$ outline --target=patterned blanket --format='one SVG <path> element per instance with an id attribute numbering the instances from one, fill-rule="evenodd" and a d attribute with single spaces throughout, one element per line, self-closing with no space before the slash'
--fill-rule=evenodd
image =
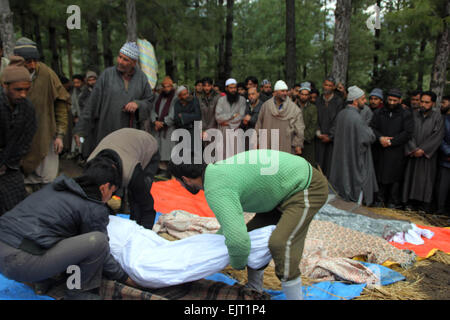
<path id="1" fill-rule="evenodd" d="M 312 220 L 305 243 L 304 251 L 300 267 L 302 274 L 310 278 L 325 281 L 342 280 L 359 283 L 375 284 L 379 282 L 378 276 L 362 264 L 351 259 L 357 257 L 364 258 L 368 263 L 382 264 L 388 261 L 397 263 L 404 267 L 409 267 L 415 262 L 416 256 L 411 250 L 400 250 L 396 248 L 383 238 L 350 229 L 329 221 Z M 217 232 L 220 226 L 215 218 L 200 217 L 183 211 L 176 211 L 162 215 L 153 230 L 160 233 L 165 232 L 178 239 L 188 237 L 196 234 Z"/>

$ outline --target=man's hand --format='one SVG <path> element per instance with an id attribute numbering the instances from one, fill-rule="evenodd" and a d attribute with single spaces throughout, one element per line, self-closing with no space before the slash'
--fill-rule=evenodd
<path id="1" fill-rule="evenodd" d="M 64 144 L 63 146 L 63 140 L 59 137 L 57 137 L 54 141 L 54 152 L 59 155 L 62 152 L 63 148 Z"/>
<path id="2" fill-rule="evenodd" d="M 138 108 L 138 104 L 135 102 L 130 102 L 124 107 L 124 111 L 130 113 L 135 113 Z"/>
<path id="3" fill-rule="evenodd" d="M 77 147 L 80 147 L 81 145 L 81 143 L 80 136 L 76 134 L 73 135 L 75 136 L 73 136 Z"/>
<path id="4" fill-rule="evenodd" d="M 0 176 L 4 175 L 6 172 L 6 165 L 4 165 L 0 167 Z"/>
<path id="5" fill-rule="evenodd" d="M 247 115 L 242 119 L 242 123 L 245 125 L 249 125 L 248 124 L 251 119 L 251 115 Z"/>
<path id="6" fill-rule="evenodd" d="M 331 141 L 331 140 L 327 134 L 321 134 L 319 137 L 320 140 L 324 143 L 330 143 Z"/>
<path id="7" fill-rule="evenodd" d="M 201 135 L 202 140 L 204 140 L 204 141 L 208 139 L 208 135 L 206 131 L 203 131 L 202 133 L 202 137 Z"/>
<path id="8" fill-rule="evenodd" d="M 414 156 L 417 158 L 423 157 L 424 155 L 424 151 L 422 149 L 418 149 L 418 150 L 414 152 Z"/>
<path id="9" fill-rule="evenodd" d="M 302 148 L 300 147 L 295 147 L 295 154 L 298 155 L 302 155 Z"/>
<path id="10" fill-rule="evenodd" d="M 380 140 L 380 144 L 385 148 L 388 147 L 392 145 L 391 140 L 394 138 L 392 137 L 380 137 L 379 142 Z"/>
<path id="11" fill-rule="evenodd" d="M 132 287 L 138 288 L 139 286 L 138 284 L 133 281 L 129 276 L 125 282 L 126 285 Z"/>
<path id="12" fill-rule="evenodd" d="M 155 121 L 155 130 L 158 131 L 164 127 L 164 122 L 159 121 Z"/>

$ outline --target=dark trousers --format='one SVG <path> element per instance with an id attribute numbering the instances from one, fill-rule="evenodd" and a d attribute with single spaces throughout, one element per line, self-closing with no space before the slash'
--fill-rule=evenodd
<path id="1" fill-rule="evenodd" d="M 139 163 L 135 168 L 132 177 L 128 186 L 128 199 L 130 206 L 130 219 L 135 220 L 140 225 L 147 229 L 152 229 L 156 213 L 154 209 L 154 200 L 150 192 L 154 176 L 158 169 L 159 159 L 159 152 L 150 162 L 144 170 Z"/>
<path id="2" fill-rule="evenodd" d="M 438 175 L 437 192 L 437 212 L 441 214 L 445 214 L 450 215 L 449 205 L 450 199 L 450 168 L 445 168 L 447 167 L 440 166 L 440 174 Z"/>
<path id="3" fill-rule="evenodd" d="M 379 183 L 378 200 L 384 203 L 384 204 L 388 204 L 401 205 L 402 201 L 401 200 L 401 192 L 402 182 L 394 182 L 396 183 L 389 184 L 385 184 Z"/>
<path id="4" fill-rule="evenodd" d="M 21 282 L 39 282 L 45 280 L 61 273 L 66 273 L 68 267 L 73 265 L 80 267 L 80 280 L 81 290 L 85 291 L 95 289 L 100 287 L 102 278 L 102 273 L 104 262 L 110 253 L 109 242 L 106 234 L 99 232 L 91 232 L 59 241 L 56 245 L 51 248 L 41 255 L 34 255 L 19 249 L 14 248 L 0 241 L 0 272 L 8 278 Z"/>

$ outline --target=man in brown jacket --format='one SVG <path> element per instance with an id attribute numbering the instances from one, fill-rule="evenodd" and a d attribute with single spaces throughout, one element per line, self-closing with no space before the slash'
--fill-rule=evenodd
<path id="1" fill-rule="evenodd" d="M 304 133 L 305 127 L 301 109 L 287 96 L 288 92 L 288 87 L 284 81 L 280 80 L 276 84 L 274 88 L 274 97 L 265 102 L 262 106 L 255 129 L 259 137 L 261 133 L 259 130 L 263 129 L 267 129 L 267 149 L 272 149 L 294 154 L 301 155 L 304 142 Z M 259 147 L 266 147 L 258 141 Z M 276 141 L 272 141 L 272 137 L 279 139 Z M 278 135 L 275 134 L 274 130 L 278 130 Z"/>
<path id="2" fill-rule="evenodd" d="M 31 74 L 32 84 L 28 97 L 35 109 L 38 121 L 37 131 L 33 139 L 30 151 L 23 160 L 23 168 L 25 175 L 25 184 L 29 193 L 38 190 L 43 186 L 52 182 L 56 177 L 58 173 L 59 161 L 59 155 L 63 148 L 63 139 L 66 133 L 68 124 L 68 111 L 70 107 L 70 95 L 63 86 L 55 72 L 43 63 L 39 61 L 39 53 L 35 44 L 32 40 L 25 38 L 20 38 L 16 43 L 14 50 L 14 54 L 25 58 L 25 66 Z"/>
<path id="3" fill-rule="evenodd" d="M 158 150 L 158 142 L 153 136 L 145 131 L 131 128 L 124 128 L 113 132 L 103 138 L 88 158 L 88 162 L 103 150 L 107 149 L 111 149 L 118 153 L 122 161 L 121 165 L 123 169 L 122 187 L 127 189 L 131 215 L 131 219 L 148 229 L 152 229 L 156 213 L 154 209 L 154 201 L 150 192 L 154 175 L 158 169 L 158 165 L 160 157 Z"/>

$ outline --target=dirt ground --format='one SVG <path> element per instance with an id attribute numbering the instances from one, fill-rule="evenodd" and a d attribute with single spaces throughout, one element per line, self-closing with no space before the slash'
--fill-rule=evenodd
<path id="1" fill-rule="evenodd" d="M 435 256 L 425 260 L 416 262 L 414 266 L 406 270 L 399 268 L 394 269 L 406 276 L 406 280 L 391 285 L 376 289 L 365 289 L 360 297 L 355 300 L 450 300 L 450 255 L 439 251 Z M 369 216 L 373 218 L 388 218 L 402 220 L 407 220 L 417 224 L 440 227 L 450 227 L 449 217 L 426 214 L 422 214 L 415 212 L 407 212 L 399 210 L 380 209 L 360 207 L 356 208 L 354 204 L 345 202 L 338 199 L 333 204 L 342 209 Z M 82 169 L 74 160 L 60 160 L 60 172 L 72 177 L 79 175 Z M 266 288 L 277 290 L 281 290 L 280 281 L 276 278 L 273 267 L 269 266 L 265 271 L 264 284 Z M 246 284 L 246 272 L 232 270 L 229 266 L 224 272 L 237 280 L 242 284 Z M 310 279 L 303 278 L 303 284 L 308 285 L 315 282 Z"/>

